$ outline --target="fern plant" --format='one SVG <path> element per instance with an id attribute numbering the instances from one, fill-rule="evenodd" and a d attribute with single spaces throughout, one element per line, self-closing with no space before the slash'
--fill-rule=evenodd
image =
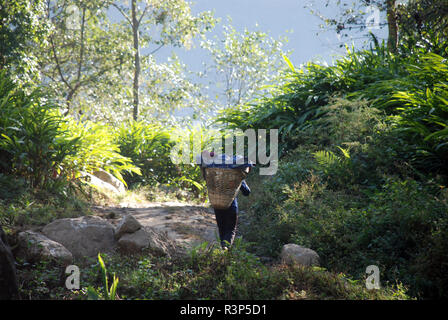
<path id="1" fill-rule="evenodd" d="M 336 147 L 342 152 L 342 156 L 337 155 L 331 151 L 323 150 L 318 151 L 313 153 L 314 158 L 318 165 L 318 169 L 322 170 L 326 174 L 330 174 L 333 170 L 337 170 L 349 164 L 351 157 L 348 149 L 344 149 L 339 146 Z"/>

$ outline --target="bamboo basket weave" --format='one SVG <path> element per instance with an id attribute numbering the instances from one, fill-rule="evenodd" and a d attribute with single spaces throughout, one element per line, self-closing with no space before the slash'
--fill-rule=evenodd
<path id="1" fill-rule="evenodd" d="M 228 209 L 237 195 L 243 179 L 246 177 L 247 173 L 240 169 L 222 168 L 212 168 L 205 168 L 206 184 L 207 186 L 209 199 L 211 204 L 214 209 Z"/>

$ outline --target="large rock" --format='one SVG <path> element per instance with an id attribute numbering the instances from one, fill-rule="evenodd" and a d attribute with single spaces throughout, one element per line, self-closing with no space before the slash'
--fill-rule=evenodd
<path id="1" fill-rule="evenodd" d="M 142 225 L 139 223 L 135 217 L 129 214 L 125 215 L 115 228 L 115 238 L 118 239 L 123 235 L 127 233 L 133 233 L 141 229 Z"/>
<path id="2" fill-rule="evenodd" d="M 102 169 L 99 170 L 93 173 L 94 176 L 111 185 L 115 187 L 120 193 L 124 193 L 125 191 L 125 187 L 123 183 L 118 179 L 110 173 Z"/>
<path id="3" fill-rule="evenodd" d="M 89 178 L 87 179 L 86 179 L 91 186 L 102 192 L 109 193 L 113 193 L 118 195 L 122 193 L 116 188 L 116 187 L 111 184 L 106 182 L 99 178 L 91 174 L 82 172 L 82 176 L 85 178 Z"/>
<path id="4" fill-rule="evenodd" d="M 33 262 L 43 260 L 54 261 L 63 265 L 70 265 L 73 261 L 73 255 L 61 244 L 52 240 L 41 234 L 33 231 L 25 231 L 18 234 L 18 246 L 17 256 L 26 260 L 26 261 Z"/>
<path id="5" fill-rule="evenodd" d="M 145 249 L 149 249 L 156 253 L 160 255 L 170 256 L 174 249 L 173 245 L 166 235 L 160 233 L 149 227 L 144 227 L 133 233 L 126 233 L 122 235 L 118 241 L 118 247 L 122 252 L 129 253 L 136 253 L 140 252 Z"/>
<path id="6" fill-rule="evenodd" d="M 280 257 L 282 262 L 286 264 L 298 264 L 306 266 L 319 266 L 319 256 L 314 250 L 294 244 L 287 244 L 282 247 Z"/>
<path id="7" fill-rule="evenodd" d="M 82 256 L 92 257 L 96 256 L 99 252 L 107 252 L 111 251 L 115 248 L 114 229 L 113 225 L 104 219 L 96 216 L 86 216 L 78 218 L 69 218 L 56 220 L 44 227 L 42 231 L 44 235 L 53 240 L 62 244 L 72 253 L 75 258 L 84 257 Z"/>
<path id="8" fill-rule="evenodd" d="M 16 275 L 15 261 L 11 251 L 6 240 L 6 237 L 1 226 L 0 227 L 0 300 L 19 299 L 18 283 Z"/>

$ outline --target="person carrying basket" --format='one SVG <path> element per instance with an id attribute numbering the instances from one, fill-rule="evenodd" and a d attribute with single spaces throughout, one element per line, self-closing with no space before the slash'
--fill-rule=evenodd
<path id="1" fill-rule="evenodd" d="M 235 238 L 238 218 L 238 205 L 237 196 L 240 189 L 244 196 L 248 196 L 252 192 L 244 179 L 250 171 L 253 164 L 247 161 L 240 162 L 237 156 L 230 158 L 225 155 L 216 155 L 212 152 L 204 151 L 201 155 L 200 161 L 202 174 L 207 184 L 209 198 L 214 211 L 218 228 L 221 247 L 226 250 L 232 245 Z M 203 158 L 209 159 L 208 163 Z M 215 161 L 219 158 L 220 161 Z"/>

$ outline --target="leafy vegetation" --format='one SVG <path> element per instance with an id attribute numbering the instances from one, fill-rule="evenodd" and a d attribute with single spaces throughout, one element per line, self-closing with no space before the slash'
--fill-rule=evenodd
<path id="1" fill-rule="evenodd" d="M 410 294 L 422 298 L 439 298 L 447 295 L 447 287 L 442 275 L 446 261 L 442 241 L 447 235 L 446 170 L 445 131 L 447 115 L 445 111 L 446 59 L 428 52 L 410 58 L 384 54 L 384 47 L 351 54 L 333 66 L 306 66 L 305 77 L 293 76 L 287 84 L 278 89 L 282 94 L 264 100 L 239 114 L 233 109 L 221 119 L 246 128 L 256 127 L 274 128 L 278 126 L 284 131 L 283 154 L 278 172 L 274 177 L 266 179 L 254 192 L 256 200 L 245 205 L 248 222 L 244 232 L 258 253 L 276 256 L 282 244 L 290 242 L 317 249 L 329 269 L 349 274 L 357 278 L 361 277 L 367 265 L 374 264 L 379 266 L 385 281 L 401 282 L 410 289 Z M 381 74 L 377 67 L 388 63 L 387 69 Z M 255 116 L 247 120 L 242 116 L 246 111 Z M 364 64 L 371 56 L 379 61 Z M 310 92 L 315 94 L 308 102 L 305 98 Z M 398 71 L 392 73 L 391 61 Z M 316 92 L 325 92 L 324 98 Z M 252 181 L 258 187 L 260 181 Z M 373 69 L 377 74 L 373 79 Z M 366 77 L 371 71 L 372 77 Z"/>
<path id="2" fill-rule="evenodd" d="M 60 267 L 43 261 L 32 264 L 18 260 L 22 296 L 33 299 L 373 299 L 446 298 L 448 294 L 447 270 L 448 234 L 448 64 L 446 5 L 441 1 L 414 0 L 396 7 L 393 0 L 372 0 L 386 11 L 389 27 L 387 46 L 371 34 L 370 47 L 360 50 L 346 46 L 347 53 L 329 65 L 311 61 L 297 68 L 282 50 L 282 43 L 259 31 L 238 33 L 234 27 L 225 25 L 223 36 L 212 41 L 204 35 L 217 23 L 209 11 L 193 15 L 189 3 L 183 0 L 118 2 L 114 1 L 31 1 L 13 0 L 1 5 L 0 48 L 0 223 L 12 239 L 21 230 L 40 227 L 56 219 L 92 213 L 90 207 L 95 201 L 84 176 L 105 169 L 133 191 L 121 197 L 143 197 L 153 202 L 173 199 L 206 202 L 206 186 L 192 153 L 181 155 L 182 147 L 195 152 L 210 148 L 226 129 L 279 129 L 279 171 L 273 176 L 259 176 L 257 167 L 248 179 L 253 195 L 240 201 L 240 237 L 227 252 L 205 242 L 184 257 L 157 257 L 149 251 L 137 255 L 105 254 L 83 265 L 81 290 L 69 292 L 61 287 Z M 190 48 L 196 35 L 202 36 L 202 46 L 212 55 L 214 69 L 225 85 L 219 103 L 210 98 L 216 93 L 189 79 L 192 74 L 175 54 L 165 62 L 156 61 L 154 53 L 165 46 Z M 320 255 L 322 269 L 263 263 L 276 259 L 285 243 L 294 243 L 314 249 Z M 381 272 L 381 289 L 373 292 L 363 288 L 366 266 L 377 265 Z M 347 10 L 340 19 L 326 20 L 340 32 L 359 20 L 359 15 Z M 116 10 L 122 17 L 116 21 L 109 17 L 108 10 Z M 140 49 L 149 44 L 152 49 L 140 55 Z M 218 108 L 219 116 L 210 119 Z M 177 110 L 188 116 L 176 116 Z"/>
<path id="3" fill-rule="evenodd" d="M 106 255 L 102 254 L 96 262 L 92 261 L 81 269 L 81 290 L 66 291 L 60 288 L 57 267 L 42 263 L 34 266 L 32 279 L 38 282 L 39 286 L 26 284 L 20 289 L 25 292 L 33 299 L 57 298 L 74 299 L 112 299 L 113 297 L 123 299 L 297 299 L 407 299 L 402 287 L 372 291 L 366 290 L 363 285 L 350 279 L 344 275 L 331 273 L 321 268 L 309 268 L 285 265 L 268 267 L 263 265 L 257 257 L 247 251 L 244 244 L 238 241 L 231 250 L 225 251 L 206 243 L 192 250 L 189 256 L 175 259 L 153 256 L 148 252 L 135 256 Z M 19 276 L 26 276 L 25 271 L 33 266 L 19 266 Z M 107 272 L 115 273 L 114 282 L 109 285 Z"/>

